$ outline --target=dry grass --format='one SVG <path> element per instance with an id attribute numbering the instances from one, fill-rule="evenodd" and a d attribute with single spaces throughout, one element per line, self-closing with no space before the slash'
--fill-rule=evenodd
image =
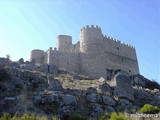
<path id="1" fill-rule="evenodd" d="M 98 88 L 98 87 L 100 84 L 101 83 L 97 80 L 75 80 L 71 79 L 71 78 L 68 74 L 66 75 L 60 76 L 56 76 L 55 79 L 59 80 L 61 82 L 64 89 L 68 88 L 75 89 L 80 89 L 85 90 L 90 87 Z"/>

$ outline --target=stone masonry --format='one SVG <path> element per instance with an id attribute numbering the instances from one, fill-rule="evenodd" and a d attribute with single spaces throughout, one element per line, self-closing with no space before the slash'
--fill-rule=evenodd
<path id="1" fill-rule="evenodd" d="M 106 79 L 107 79 L 107 74 L 111 74 L 110 71 L 113 70 L 121 70 L 126 72 L 131 75 L 138 74 L 139 72 L 138 62 L 137 60 L 136 51 L 134 47 L 130 45 L 121 42 L 121 41 L 114 39 L 113 38 L 102 34 L 101 28 L 97 26 L 91 25 L 92 26 L 87 26 L 82 28 L 80 31 L 80 39 L 76 44 L 72 44 L 72 37 L 67 35 L 59 35 L 57 38 L 57 47 L 53 49 L 51 47 L 46 51 L 35 49 L 31 51 L 31 55 L 30 60 L 35 60 L 37 64 L 42 64 L 46 63 L 50 65 L 51 64 L 53 64 L 62 69 L 64 69 L 70 72 L 74 72 L 79 74 L 83 74 L 93 78 L 98 78 L 102 77 Z"/>

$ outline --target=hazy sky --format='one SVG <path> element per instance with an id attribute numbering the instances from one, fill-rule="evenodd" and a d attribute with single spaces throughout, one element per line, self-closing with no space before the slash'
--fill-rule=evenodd
<path id="1" fill-rule="evenodd" d="M 46 50 L 50 47 L 56 47 L 56 39 L 57 35 L 64 34 L 71 35 L 73 39 L 73 43 L 76 43 L 79 39 L 79 32 L 81 28 L 87 25 L 97 25 L 101 27 L 103 33 L 114 38 L 121 40 L 121 41 L 132 45 L 136 48 L 140 71 L 141 74 L 148 78 L 153 79 L 160 82 L 160 54 L 159 50 L 160 46 L 160 0 L 0 0 L 0 57 L 5 57 L 7 53 L 10 55 L 12 60 L 17 60 L 22 57 L 26 60 L 29 60 L 30 54 L 31 49 L 39 49 Z"/>

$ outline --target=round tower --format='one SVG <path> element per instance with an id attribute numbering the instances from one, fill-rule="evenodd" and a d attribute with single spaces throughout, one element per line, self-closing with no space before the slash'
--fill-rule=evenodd
<path id="1" fill-rule="evenodd" d="M 81 29 L 80 32 L 80 51 L 83 53 L 102 53 L 103 49 L 103 37 L 102 33 L 101 28 L 97 26 L 91 25 L 92 26 L 87 26 Z"/>
<path id="2" fill-rule="evenodd" d="M 35 63 L 41 64 L 45 63 L 44 62 L 45 55 L 44 57 L 45 54 L 43 50 L 36 49 L 31 51 L 30 61 L 34 60 L 33 59 L 37 62 Z"/>
<path id="3" fill-rule="evenodd" d="M 72 45 L 72 37 L 67 35 L 59 35 L 57 38 L 57 50 L 62 51 L 70 51 L 70 49 Z"/>
<path id="4" fill-rule="evenodd" d="M 81 50 L 80 59 L 80 67 L 81 73 L 87 75 L 91 77 L 96 78 L 104 77 L 105 75 L 104 70 L 105 72 L 105 59 L 104 48 L 103 37 L 101 29 L 97 26 L 90 25 L 92 26 L 86 26 L 86 27 L 81 29 L 80 34 L 80 52 Z"/>

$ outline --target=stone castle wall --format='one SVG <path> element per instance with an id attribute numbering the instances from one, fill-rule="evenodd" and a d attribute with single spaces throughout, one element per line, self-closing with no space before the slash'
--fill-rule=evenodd
<path id="1" fill-rule="evenodd" d="M 80 63 L 81 73 L 85 75 L 87 75 L 94 78 L 106 77 L 106 63 L 108 63 L 108 62 L 105 57 L 104 54 L 100 53 L 102 54 L 97 53 L 95 54 L 88 54 L 82 53 L 80 56 Z"/>
<path id="2" fill-rule="evenodd" d="M 114 38 L 108 37 L 105 36 L 103 39 L 104 39 L 104 43 L 105 47 L 104 51 L 106 55 L 109 60 L 110 64 L 114 67 L 112 68 L 118 68 L 128 72 L 131 74 L 135 74 L 139 73 L 138 63 L 137 58 L 136 51 L 134 47 L 124 43 L 121 43 L 121 41 L 113 39 Z"/>
<path id="3" fill-rule="evenodd" d="M 130 74 L 138 74 L 139 72 L 137 57 L 135 48 L 132 46 L 121 42 L 121 41 L 117 40 L 105 35 L 103 35 L 100 27 L 91 25 L 92 26 L 87 26 L 81 29 L 80 32 L 80 41 L 75 44 L 72 44 L 72 37 L 67 35 L 59 35 L 57 38 L 57 50 L 52 50 L 51 48 L 45 52 L 41 50 L 33 50 L 31 53 L 31 59 L 35 58 L 36 62 L 41 63 L 54 64 L 60 68 L 65 69 L 71 72 L 74 72 L 84 74 L 94 78 L 104 77 L 105 79 L 107 75 L 107 69 L 120 69 L 129 73 Z"/>
<path id="4" fill-rule="evenodd" d="M 69 52 L 66 52 L 54 50 L 51 52 L 52 59 L 50 64 L 53 64 L 57 66 L 61 69 L 64 69 L 70 72 L 80 73 L 78 72 L 80 72 L 79 65 L 80 67 L 79 63 L 80 65 L 79 58 L 80 60 L 79 55 L 79 54 L 72 52 L 73 53 Z"/>
<path id="5" fill-rule="evenodd" d="M 134 47 L 127 44 L 121 42 L 121 41 L 114 39 L 113 38 L 104 36 L 103 38 L 105 47 L 104 46 L 104 51 L 110 52 L 117 55 L 129 58 L 135 60 L 137 59 L 136 56 L 135 48 Z"/>
<path id="6" fill-rule="evenodd" d="M 42 50 L 36 49 L 31 51 L 30 60 L 31 62 L 34 58 L 36 61 L 36 63 L 41 64 L 45 63 L 44 62 L 45 56 L 45 52 Z"/>

